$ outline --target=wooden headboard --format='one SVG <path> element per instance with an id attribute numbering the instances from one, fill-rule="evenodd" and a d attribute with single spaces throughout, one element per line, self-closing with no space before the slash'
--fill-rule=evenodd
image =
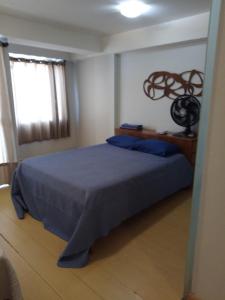
<path id="1" fill-rule="evenodd" d="M 197 138 L 191 138 L 179 137 L 168 134 L 160 134 L 153 130 L 131 130 L 127 129 L 115 128 L 115 134 L 118 135 L 129 135 L 145 139 L 149 139 L 153 138 L 162 140 L 175 144 L 179 146 L 182 152 L 193 166 L 195 163 L 196 152 L 197 142 Z"/>

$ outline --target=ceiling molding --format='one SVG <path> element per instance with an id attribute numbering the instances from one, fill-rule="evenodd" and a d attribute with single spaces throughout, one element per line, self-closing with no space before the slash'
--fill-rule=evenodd
<path id="1" fill-rule="evenodd" d="M 197 15 L 176 20 L 160 24 L 126 32 L 104 37 L 102 41 L 103 43 L 103 53 L 119 53 L 138 49 L 154 47 L 192 41 L 198 40 L 207 39 L 208 35 L 209 17 L 210 15 L 208 11 L 207 13 Z"/>
<path id="2" fill-rule="evenodd" d="M 27 20 L 19 17 L 13 17 L 8 15 L 0 14 L 0 34 L 6 36 L 11 44 L 47 49 L 64 52 L 71 53 L 74 60 L 106 54 L 112 54 L 125 52 L 140 49 L 167 46 L 177 44 L 201 41 L 208 38 L 209 13 L 201 14 L 172 21 L 143 28 L 103 37 L 92 32 L 70 30 L 59 26 Z"/>
<path id="3" fill-rule="evenodd" d="M 56 50 L 84 55 L 85 54 L 101 52 L 101 36 L 96 34 L 82 31 L 69 30 L 59 26 L 54 26 L 50 24 L 40 23 L 41 22 L 27 20 L 19 17 L 13 17 L 8 15 L 0 14 L 0 34 L 6 36 L 10 43 Z"/>

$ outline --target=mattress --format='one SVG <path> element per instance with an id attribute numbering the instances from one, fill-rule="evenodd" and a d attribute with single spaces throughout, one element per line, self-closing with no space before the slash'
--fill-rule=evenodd
<path id="1" fill-rule="evenodd" d="M 19 219 L 23 219 L 26 212 L 43 223 L 44 227 L 68 242 L 66 247 L 58 260 L 58 265 L 62 267 L 83 267 L 88 263 L 89 249 L 97 238 L 107 235 L 110 230 L 128 218 L 149 207 L 158 201 L 192 184 L 193 170 L 186 158 L 180 153 L 167 158 L 120 148 L 107 144 L 102 144 L 80 149 L 75 149 L 24 160 L 15 170 L 12 186 L 12 199 Z"/>

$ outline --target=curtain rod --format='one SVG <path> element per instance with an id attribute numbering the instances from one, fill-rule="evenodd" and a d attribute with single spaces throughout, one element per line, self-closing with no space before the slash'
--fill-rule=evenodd
<path id="1" fill-rule="evenodd" d="M 58 65 L 63 65 L 65 64 L 65 60 L 60 61 L 48 60 L 42 60 L 25 58 L 15 57 L 9 56 L 10 61 L 23 62 L 33 63 L 44 64 L 49 64 L 47 65 L 51 64 Z"/>

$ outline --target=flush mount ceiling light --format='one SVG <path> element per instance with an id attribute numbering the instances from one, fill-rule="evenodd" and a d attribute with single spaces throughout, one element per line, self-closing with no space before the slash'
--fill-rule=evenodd
<path id="1" fill-rule="evenodd" d="M 143 2 L 136 0 L 132 0 L 124 2 L 123 2 L 117 6 L 121 14 L 126 17 L 129 18 L 134 18 L 138 17 L 143 14 L 150 10 L 150 5 L 148 5 Z"/>

